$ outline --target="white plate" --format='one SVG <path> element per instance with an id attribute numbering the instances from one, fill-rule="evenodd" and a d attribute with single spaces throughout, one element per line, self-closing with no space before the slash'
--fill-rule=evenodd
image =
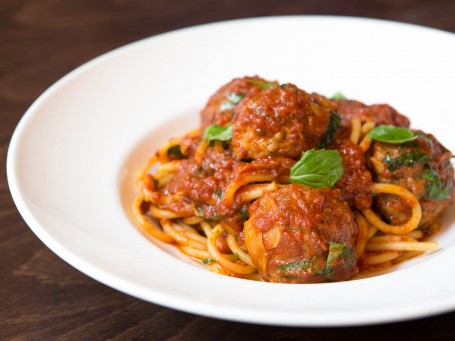
<path id="1" fill-rule="evenodd" d="M 453 207 L 444 221 L 444 230 L 436 237 L 440 242 L 440 251 L 416 259 L 387 274 L 349 282 L 311 285 L 289 285 L 255 282 L 213 274 L 175 255 L 175 250 L 165 245 L 152 243 L 141 235 L 129 218 L 129 207 L 135 193 L 134 180 L 139 168 L 163 141 L 198 126 L 198 112 L 212 93 L 234 77 L 257 74 L 265 78 L 294 83 L 306 90 L 328 95 L 341 91 L 346 95 L 369 103 L 388 102 L 413 120 L 413 126 L 433 133 L 449 148 L 455 151 L 453 84 L 455 77 L 455 38 L 453 34 L 409 25 L 373 20 L 316 16 L 312 17 L 277 17 L 217 23 L 172 32 L 140 41 L 99 57 L 67 75 L 44 93 L 25 114 L 14 133 L 8 154 L 7 166 L 9 185 L 17 207 L 29 226 L 47 246 L 71 265 L 102 283 L 147 301 L 196 314 L 237 321 L 290 326 L 322 326 L 357 325 L 409 319 L 449 311 L 455 308 L 455 277 L 450 269 L 455 260 L 455 228 L 447 229 L 455 220 Z"/>

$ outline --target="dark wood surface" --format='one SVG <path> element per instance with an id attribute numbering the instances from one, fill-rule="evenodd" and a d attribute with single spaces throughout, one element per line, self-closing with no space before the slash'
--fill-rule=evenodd
<path id="1" fill-rule="evenodd" d="M 250 0 L 234 1 L 196 0 L 188 1 L 166 0 L 135 1 L 123 0 L 0 0 L 0 274 L 0 340 L 10 339 L 41 340 L 64 339 L 72 340 L 89 339 L 214 340 L 278 339 L 335 340 L 428 340 L 455 340 L 455 312 L 418 320 L 391 324 L 344 328 L 288 328 L 236 323 L 197 316 L 169 309 L 133 298 L 100 284 L 66 264 L 41 243 L 24 222 L 15 207 L 10 195 L 6 178 L 5 162 L 9 140 L 18 121 L 37 96 L 58 79 L 77 66 L 105 52 L 133 41 L 175 29 L 209 22 L 246 17 L 295 14 L 324 14 L 372 17 L 408 22 L 455 32 L 455 0 L 378 0 L 374 1 L 314 0 L 301 1 L 277 0 Z"/>

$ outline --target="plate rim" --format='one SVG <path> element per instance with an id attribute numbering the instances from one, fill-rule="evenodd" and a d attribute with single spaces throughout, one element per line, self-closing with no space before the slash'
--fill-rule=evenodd
<path id="1" fill-rule="evenodd" d="M 271 325 L 268 321 L 252 318 L 245 320 L 234 318 L 235 314 L 243 311 L 243 309 L 217 308 L 213 315 L 213 306 L 209 305 L 203 309 L 198 306 L 185 305 L 178 300 L 170 304 L 163 294 L 158 295 L 163 297 L 152 302 L 147 295 L 135 294 L 123 288 L 132 284 L 123 283 L 118 287 L 119 282 L 124 282 L 117 277 L 114 281 L 118 285 L 112 286 L 106 278 L 115 277 L 111 274 L 102 270 L 94 268 L 91 264 L 83 261 L 64 248 L 51 235 L 47 234 L 45 229 L 33 214 L 31 210 L 26 204 L 15 174 L 15 159 L 17 155 L 18 141 L 29 120 L 36 111 L 61 85 L 71 81 L 80 74 L 109 58 L 132 48 L 140 48 L 141 44 L 146 44 L 155 39 L 160 39 L 185 31 L 204 29 L 208 27 L 229 25 L 257 20 L 262 21 L 293 18 L 293 20 L 312 19 L 357 21 L 368 22 L 372 21 L 386 24 L 403 25 L 415 28 L 434 31 L 438 33 L 451 34 L 451 39 L 455 37 L 452 33 L 434 28 L 429 28 L 418 25 L 387 20 L 358 17 L 314 15 L 293 15 L 289 16 L 271 16 L 230 20 L 199 25 L 182 28 L 163 33 L 132 42 L 105 53 L 86 62 L 68 73 L 58 80 L 48 88 L 34 101 L 21 118 L 14 131 L 7 152 L 7 179 L 12 198 L 19 212 L 29 227 L 49 249 L 56 253 L 59 257 L 79 271 L 108 286 L 132 296 L 160 305 L 194 314 L 240 322 L 246 322 Z M 414 314 L 392 318 L 389 316 L 375 319 L 367 318 L 363 321 L 356 321 L 352 323 L 318 320 L 314 320 L 309 323 L 296 321 L 288 323 L 279 322 L 275 325 L 288 326 L 354 326 L 401 321 L 444 313 L 455 309 L 455 298 L 451 301 L 447 299 L 445 307 L 441 309 L 441 305 L 435 306 L 432 310 L 427 307 L 424 311 L 413 310 Z M 186 299 L 187 303 L 194 303 L 193 301 Z"/>

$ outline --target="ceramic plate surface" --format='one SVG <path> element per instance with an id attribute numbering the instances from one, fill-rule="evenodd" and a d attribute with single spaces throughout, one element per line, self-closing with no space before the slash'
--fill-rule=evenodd
<path id="1" fill-rule="evenodd" d="M 455 150 L 453 83 L 455 76 L 455 36 L 450 33 L 410 25 L 374 20 L 332 17 L 295 16 L 252 19 L 211 24 L 170 32 L 131 44 L 104 55 L 82 66 L 61 79 L 36 100 L 21 120 L 11 140 L 7 163 L 8 180 L 15 203 L 28 225 L 49 248 L 74 267 L 104 284 L 147 301 L 188 312 L 221 319 L 264 324 L 296 326 L 327 326 L 358 325 L 411 319 L 449 311 L 455 308 L 455 277 L 450 269 L 455 259 L 455 221 L 453 205 L 444 217 L 443 230 L 435 237 L 440 243 L 440 250 L 405 263 L 385 274 L 349 282 L 307 285 L 291 285 L 256 282 L 217 275 L 199 267 L 177 254 L 172 247 L 147 240 L 137 229 L 130 218 L 129 207 L 135 195 L 134 180 L 143 163 L 168 138 L 178 136 L 198 126 L 198 115 L 208 99 L 220 86 L 236 77 L 255 75 L 285 83 L 291 82 L 308 91 L 330 96 L 338 91 L 367 103 L 388 103 L 412 119 L 412 127 L 431 132 L 449 149 Z"/>

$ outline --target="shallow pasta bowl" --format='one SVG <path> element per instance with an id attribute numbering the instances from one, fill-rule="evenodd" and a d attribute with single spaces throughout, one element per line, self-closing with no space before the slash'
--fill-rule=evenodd
<path id="1" fill-rule="evenodd" d="M 168 138 L 178 136 L 198 126 L 198 114 L 211 94 L 220 86 L 235 77 L 257 74 L 265 78 L 293 83 L 310 92 L 314 91 L 329 96 L 338 91 L 367 103 L 387 102 L 412 119 L 412 126 L 433 133 L 449 149 L 455 150 L 455 141 L 451 131 L 454 121 L 455 103 L 452 99 L 452 81 L 455 77 L 455 38 L 453 34 L 415 26 L 375 20 L 349 18 L 296 16 L 252 19 L 211 24 L 167 33 L 131 44 L 104 55 L 82 66 L 61 79 L 36 100 L 21 120 L 11 140 L 7 163 L 8 180 L 15 203 L 28 225 L 49 248 L 74 267 L 106 285 L 147 301 L 188 312 L 236 321 L 291 326 L 326 326 L 357 325 L 402 320 L 445 312 L 455 309 L 455 278 L 448 269 L 455 260 L 455 216 L 453 205 L 444 216 L 442 232 L 434 238 L 439 241 L 439 250 L 414 259 L 377 276 L 347 282 L 310 285 L 290 285 L 256 282 L 223 276 L 208 272 L 182 256 L 171 246 L 148 240 L 138 231 L 130 218 L 130 205 L 136 195 L 134 181 L 143 163 Z"/>

